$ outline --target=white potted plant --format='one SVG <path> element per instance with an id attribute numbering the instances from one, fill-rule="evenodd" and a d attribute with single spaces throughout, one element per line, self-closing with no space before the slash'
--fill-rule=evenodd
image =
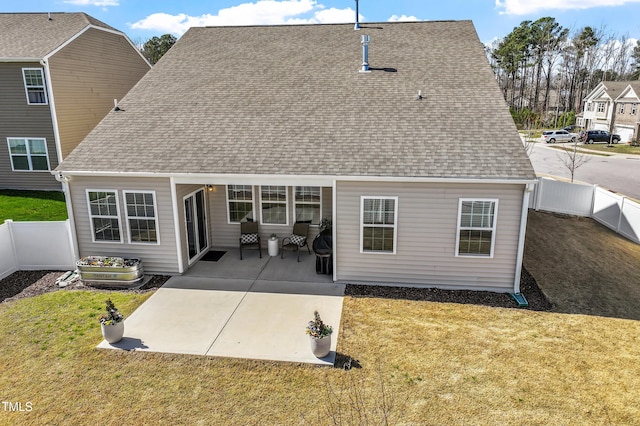
<path id="1" fill-rule="evenodd" d="M 124 332 L 124 317 L 118 310 L 109 298 L 106 302 L 106 310 L 107 314 L 101 316 L 100 320 L 102 333 L 105 340 L 111 344 L 119 342 L 123 338 Z"/>
<path id="2" fill-rule="evenodd" d="M 314 320 L 310 321 L 309 322 L 306 328 L 306 332 L 310 337 L 310 341 L 311 349 L 314 355 L 319 358 L 323 358 L 329 354 L 331 345 L 331 335 L 333 331 L 332 327 L 324 323 L 319 315 L 318 311 L 314 311 Z"/>

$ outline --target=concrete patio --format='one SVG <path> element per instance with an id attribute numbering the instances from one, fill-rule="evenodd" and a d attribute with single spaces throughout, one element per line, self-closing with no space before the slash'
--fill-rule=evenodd
<path id="1" fill-rule="evenodd" d="M 185 275 L 173 277 L 125 320 L 125 337 L 118 343 L 111 345 L 104 341 L 98 345 L 99 348 L 270 360 L 332 365 L 335 360 L 335 353 L 340 324 L 344 291 L 344 285 L 333 283 L 330 275 L 320 275 L 315 272 L 315 254 L 301 253 L 299 264 L 294 253 L 287 252 L 284 259 L 268 256 L 265 249 L 261 260 L 256 250 L 244 250 L 244 260 L 240 261 L 238 249 L 231 248 L 217 261 L 199 261 Z M 331 351 L 327 357 L 318 360 L 311 352 L 305 328 L 309 320 L 313 319 L 313 310 L 318 310 L 325 322 L 333 327 Z"/>

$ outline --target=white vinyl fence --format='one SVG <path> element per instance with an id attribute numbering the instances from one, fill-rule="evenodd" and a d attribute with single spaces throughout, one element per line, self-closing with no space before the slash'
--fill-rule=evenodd
<path id="1" fill-rule="evenodd" d="M 75 261 L 69 220 L 48 222 L 15 222 L 8 220 L 0 226 L 0 280 L 18 270 L 70 270 L 75 268 Z"/>
<path id="2" fill-rule="evenodd" d="M 530 208 L 534 209 L 574 215 L 592 218 L 629 239 L 640 244 L 640 204 L 620 195 L 601 188 L 596 185 L 588 185 L 563 182 L 545 178 L 539 178 L 533 195 L 530 199 Z"/>

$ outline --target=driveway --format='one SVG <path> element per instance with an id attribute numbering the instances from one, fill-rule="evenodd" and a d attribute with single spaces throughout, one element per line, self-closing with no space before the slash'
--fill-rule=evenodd
<path id="1" fill-rule="evenodd" d="M 339 331 L 345 285 L 332 283 L 329 276 L 315 274 L 315 256 L 302 255 L 300 264 L 292 254 L 284 259 L 266 256 L 259 260 L 257 253 L 247 254 L 241 262 L 234 251 L 229 250 L 219 262 L 200 262 L 185 275 L 173 277 L 125 320 L 125 337 L 121 342 L 111 345 L 104 340 L 98 348 L 257 359 L 333 365 Z M 312 318 L 314 310 L 318 310 L 325 322 L 333 327 L 331 352 L 326 358 L 318 359 L 311 352 L 305 327 Z"/>

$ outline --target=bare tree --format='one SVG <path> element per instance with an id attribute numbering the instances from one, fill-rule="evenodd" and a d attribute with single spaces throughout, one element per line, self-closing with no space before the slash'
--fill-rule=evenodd
<path id="1" fill-rule="evenodd" d="M 565 167 L 569 170 L 571 177 L 572 184 L 574 180 L 575 171 L 580 167 L 592 159 L 586 154 L 578 149 L 578 142 L 574 140 L 573 145 L 573 149 L 566 149 L 559 153 L 558 157 L 562 162 Z"/>

